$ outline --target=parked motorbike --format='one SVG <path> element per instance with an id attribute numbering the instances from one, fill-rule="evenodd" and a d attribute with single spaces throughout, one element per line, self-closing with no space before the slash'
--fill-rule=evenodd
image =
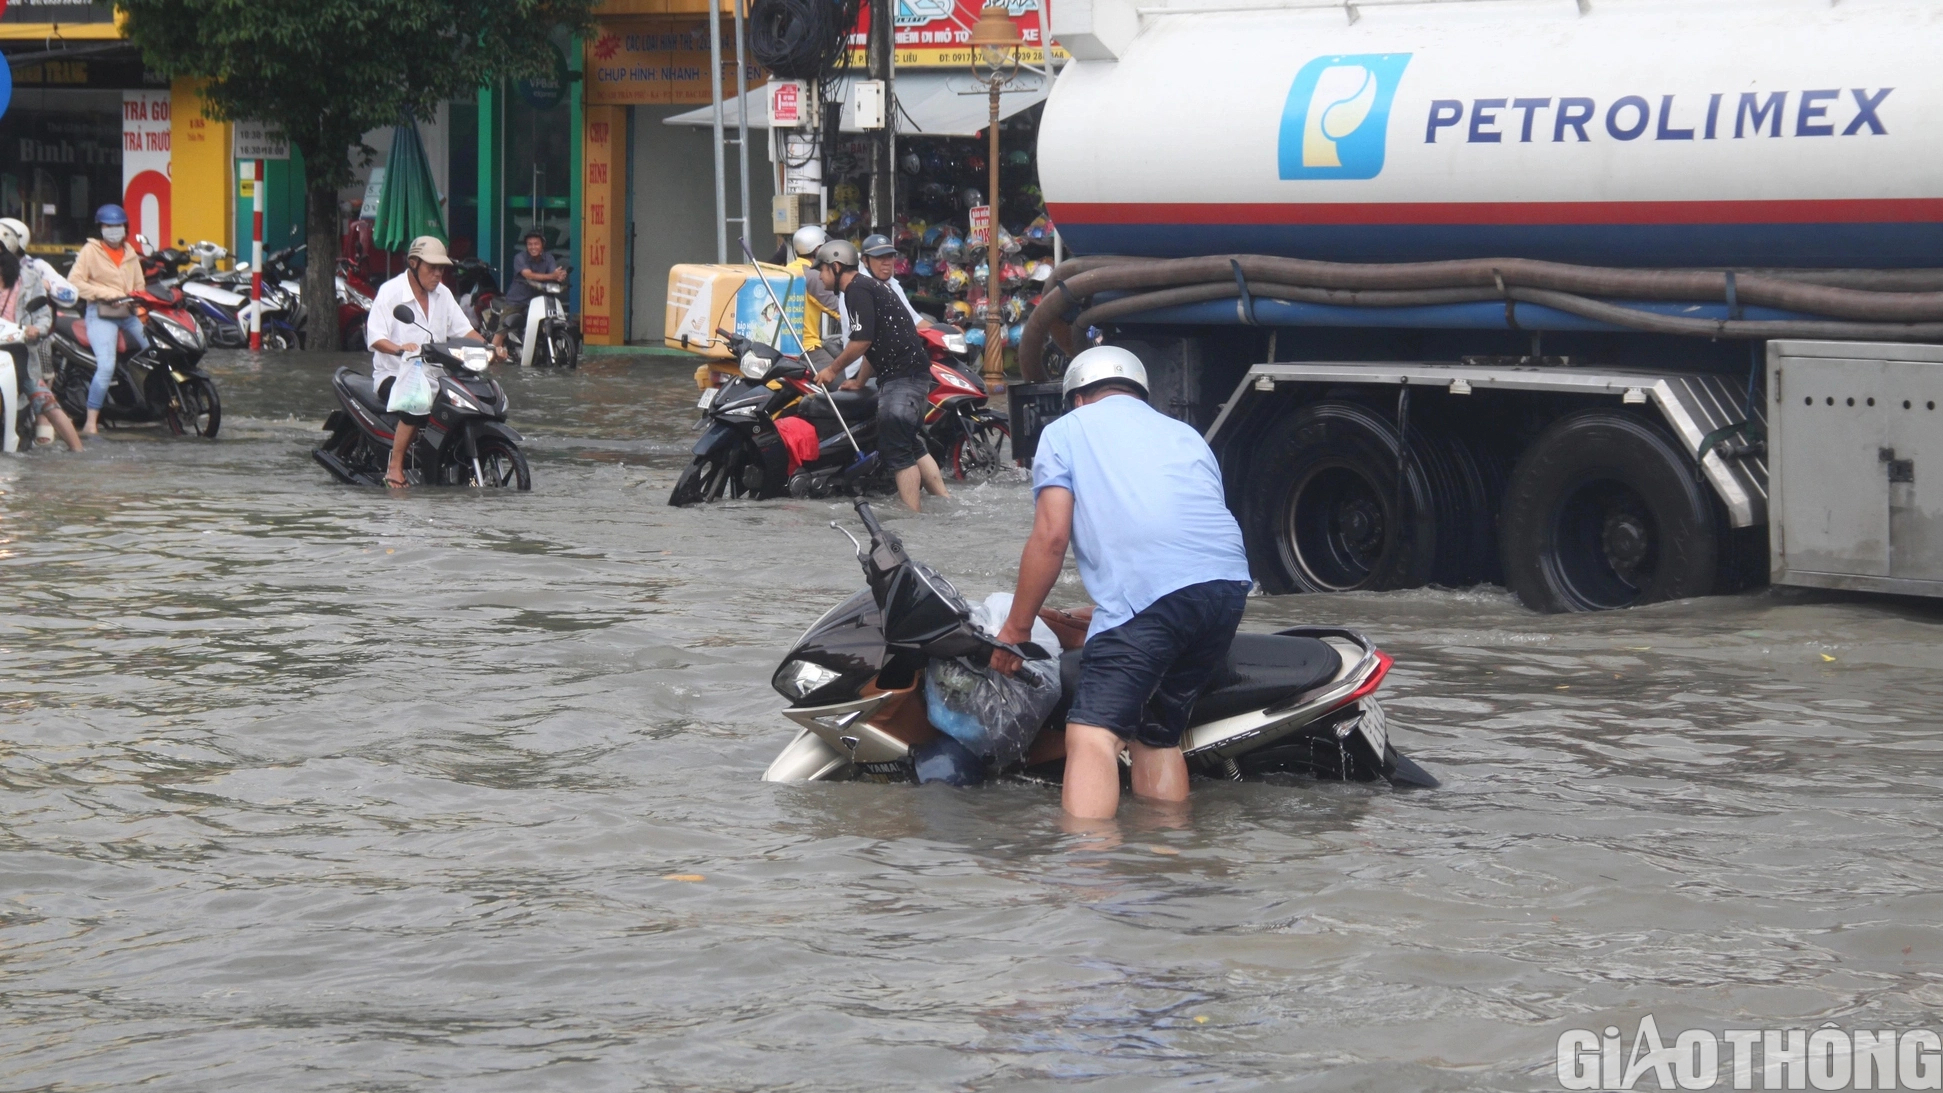
<path id="1" fill-rule="evenodd" d="M 204 241 L 188 249 L 196 261 L 179 283 L 211 346 L 240 349 L 248 345 L 252 315 L 260 306 L 262 343 L 266 348 L 283 350 L 304 346 L 307 311 L 301 301 L 301 285 L 293 262 L 303 248 L 286 248 L 266 256 L 260 304 L 251 300 L 250 266 L 244 261 L 228 272 L 214 270 L 215 262 L 228 254 L 221 246 Z"/>
<path id="2" fill-rule="evenodd" d="M 418 430 L 404 462 L 407 481 L 415 485 L 477 486 L 530 490 L 530 467 L 519 446 L 523 438 L 506 423 L 508 400 L 502 387 L 487 374 L 492 352 L 485 347 L 459 343 L 427 342 L 412 359 L 441 368 L 429 422 Z M 387 411 L 369 376 L 339 367 L 332 381 L 340 405 L 323 424 L 328 436 L 312 457 L 341 481 L 352 484 L 383 485 L 398 418 Z M 401 322 L 415 323 L 410 308 L 402 305 L 393 312 Z"/>
<path id="3" fill-rule="evenodd" d="M 105 424 L 162 422 L 175 436 L 190 434 L 213 439 L 219 431 L 222 414 L 220 398 L 214 381 L 199 365 L 208 345 L 184 294 L 177 288 L 155 285 L 133 296 L 149 346 L 138 351 L 126 334 L 118 335 L 115 372 L 99 419 Z M 79 423 L 85 417 L 88 390 L 96 367 L 95 352 L 86 329 L 84 308 L 56 308 L 48 345 L 54 376 L 51 386 L 62 408 Z M 30 300 L 27 308 L 40 306 Z"/>
<path id="4" fill-rule="evenodd" d="M 367 349 L 366 322 L 376 290 L 355 264 L 347 259 L 339 259 L 335 281 L 340 347 L 343 351 L 362 352 Z"/>
<path id="5" fill-rule="evenodd" d="M 578 367 L 582 337 L 570 318 L 565 305 L 565 284 L 552 282 L 541 282 L 533 285 L 536 294 L 528 303 L 523 322 L 514 322 L 505 326 L 507 352 L 524 367 L 542 366 Z M 500 328 L 499 311 L 490 309 L 494 331 L 488 331 L 488 336 Z"/>
<path id="6" fill-rule="evenodd" d="M 945 781 L 962 785 L 1008 774 L 1054 783 L 1062 778 L 1065 758 L 1064 719 L 1076 686 L 1087 619 L 1056 611 L 1041 614 L 1060 639 L 1061 702 L 1044 721 L 1023 759 L 1000 769 L 942 734 L 928 721 L 921 681 L 929 659 L 961 657 L 984 670 L 994 649 L 1006 649 L 1033 661 L 1052 654 L 1031 643 L 1007 646 L 969 624 L 971 609 L 948 580 L 908 555 L 899 537 L 880 526 L 866 500 L 855 504 L 870 541 L 856 550 L 868 587 L 847 598 L 812 626 L 776 669 L 771 684 L 790 703 L 784 714 L 802 727 L 762 775 L 765 781 L 796 782 L 858 779 L 885 782 Z M 1389 739 L 1384 711 L 1374 696 L 1394 662 L 1359 632 L 1336 627 L 1297 627 L 1270 634 L 1237 633 L 1224 670 L 1195 705 L 1182 747 L 1191 773 L 1233 780 L 1291 773 L 1332 780 L 1435 787 L 1437 780 L 1397 751 Z"/>
<path id="7" fill-rule="evenodd" d="M 499 288 L 491 266 L 475 256 L 456 259 L 453 272 L 448 275 L 447 284 L 475 329 L 486 330 L 486 316 L 491 314 L 500 296 Z"/>

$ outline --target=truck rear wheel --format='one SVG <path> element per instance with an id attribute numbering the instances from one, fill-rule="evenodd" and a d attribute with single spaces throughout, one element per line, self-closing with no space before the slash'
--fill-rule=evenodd
<path id="1" fill-rule="evenodd" d="M 1541 612 L 1606 610 L 1707 594 L 1714 591 L 1721 533 L 1712 502 L 1690 459 L 1663 430 L 1639 416 L 1611 411 L 1592 411 L 1562 419 L 1545 430 L 1518 461 L 1508 489 L 1500 529 L 1506 583 L 1525 605 Z"/>
<path id="2" fill-rule="evenodd" d="M 1245 490 L 1243 512 L 1253 571 L 1266 590 L 1275 593 L 1393 590 L 1420 586 L 1435 580 L 1455 583 L 1476 576 L 1456 572 L 1467 567 L 1455 545 L 1475 538 L 1466 524 L 1483 520 L 1482 499 L 1472 497 L 1456 467 L 1467 455 L 1448 440 L 1411 431 L 1411 456 L 1399 474 L 1399 434 L 1394 424 L 1369 407 L 1346 401 L 1325 401 L 1303 407 L 1274 427 L 1258 449 Z M 1440 531 L 1448 540 L 1439 552 Z"/>

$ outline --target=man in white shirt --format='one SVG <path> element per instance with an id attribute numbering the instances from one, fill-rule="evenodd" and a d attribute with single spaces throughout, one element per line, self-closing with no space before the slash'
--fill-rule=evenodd
<path id="1" fill-rule="evenodd" d="M 418 351 L 423 341 L 461 340 L 483 345 L 452 293 L 442 282 L 444 271 L 453 265 L 443 243 L 431 235 L 415 238 L 408 251 L 406 271 L 384 283 L 376 292 L 366 322 L 367 342 L 373 350 L 372 382 L 380 403 L 388 400 L 391 387 L 405 367 L 405 357 Z M 406 484 L 403 460 L 417 431 L 429 418 L 423 415 L 399 414 L 385 482 L 388 487 L 403 488 Z M 398 320 L 392 313 L 401 303 L 412 310 L 415 322 L 410 324 Z"/>

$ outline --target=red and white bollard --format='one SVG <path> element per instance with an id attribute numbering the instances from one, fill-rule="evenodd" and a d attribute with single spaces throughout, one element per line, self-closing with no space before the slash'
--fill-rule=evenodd
<path id="1" fill-rule="evenodd" d="M 252 351 L 261 351 L 261 316 L 263 248 L 263 224 L 265 203 L 264 188 L 264 160 L 254 160 L 252 253 L 251 260 L 251 312 L 249 346 Z"/>

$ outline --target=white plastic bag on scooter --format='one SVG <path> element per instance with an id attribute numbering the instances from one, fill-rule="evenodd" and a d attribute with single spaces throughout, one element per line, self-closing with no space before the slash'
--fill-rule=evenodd
<path id="1" fill-rule="evenodd" d="M 422 361 L 414 359 L 407 361 L 404 368 L 394 381 L 386 407 L 387 412 L 419 416 L 428 415 L 431 411 L 435 393 Z"/>
<path id="2" fill-rule="evenodd" d="M 992 759 L 1000 768 L 1022 759 L 1038 731 L 1059 701 L 1061 693 L 1058 660 L 1027 661 L 1016 674 L 1008 676 L 987 667 L 978 667 L 965 658 L 933 658 L 925 671 L 926 712 L 931 724 L 980 757 Z M 1011 611 L 1013 596 L 1009 593 L 995 593 L 973 609 L 969 622 L 985 634 L 996 635 Z M 1047 650 L 1059 649 L 1057 638 L 1045 623 L 1035 619 L 1031 640 Z"/>

